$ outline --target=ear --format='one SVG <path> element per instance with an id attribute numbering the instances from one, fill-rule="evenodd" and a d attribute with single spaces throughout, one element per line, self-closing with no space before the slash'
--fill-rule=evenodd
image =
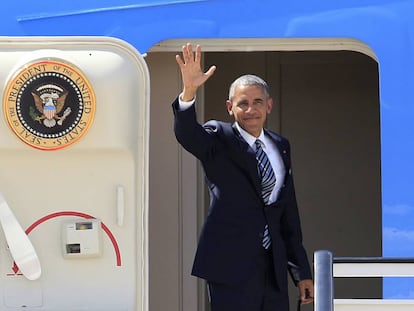
<path id="1" fill-rule="evenodd" d="M 230 116 L 234 115 L 233 114 L 232 107 L 233 106 L 231 101 L 229 100 L 227 100 L 226 103 L 227 110 Z"/>
<path id="2" fill-rule="evenodd" d="M 273 106 L 273 99 L 271 98 L 270 97 L 267 101 L 267 106 L 266 111 L 267 109 L 267 114 L 270 114 L 272 110 Z"/>

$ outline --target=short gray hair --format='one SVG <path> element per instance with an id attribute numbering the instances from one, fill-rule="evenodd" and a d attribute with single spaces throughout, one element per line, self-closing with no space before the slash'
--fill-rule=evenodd
<path id="1" fill-rule="evenodd" d="M 269 88 L 266 82 L 261 78 L 255 75 L 249 74 L 238 77 L 233 83 L 232 83 L 229 89 L 229 93 L 228 98 L 231 102 L 234 96 L 235 92 L 235 91 L 238 86 L 256 86 L 260 87 L 264 91 L 266 98 L 270 98 L 270 93 Z"/>

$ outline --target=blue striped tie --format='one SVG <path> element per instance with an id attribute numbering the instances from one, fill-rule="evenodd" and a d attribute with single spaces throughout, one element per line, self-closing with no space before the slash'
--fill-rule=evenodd
<path id="1" fill-rule="evenodd" d="M 258 164 L 258 171 L 261 178 L 261 183 L 262 195 L 263 201 L 267 204 L 269 200 L 270 195 L 275 185 L 276 181 L 276 177 L 270 162 L 266 154 L 263 150 L 261 141 L 258 138 L 255 142 L 256 148 L 256 157 Z M 270 246 L 271 242 L 269 231 L 267 223 L 264 230 L 264 234 L 262 242 L 263 247 L 267 250 Z"/>

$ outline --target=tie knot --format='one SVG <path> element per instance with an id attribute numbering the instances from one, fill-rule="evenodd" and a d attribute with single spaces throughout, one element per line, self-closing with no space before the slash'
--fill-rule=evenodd
<path id="1" fill-rule="evenodd" d="M 262 146 L 262 141 L 260 139 L 256 139 L 255 143 L 256 147 L 257 148 L 261 148 Z"/>

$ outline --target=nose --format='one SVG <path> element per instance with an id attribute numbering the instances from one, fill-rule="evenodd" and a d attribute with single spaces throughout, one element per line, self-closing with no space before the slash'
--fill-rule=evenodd
<path id="1" fill-rule="evenodd" d="M 255 105 L 251 104 L 248 104 L 246 108 L 245 113 L 253 113 L 255 110 Z"/>

